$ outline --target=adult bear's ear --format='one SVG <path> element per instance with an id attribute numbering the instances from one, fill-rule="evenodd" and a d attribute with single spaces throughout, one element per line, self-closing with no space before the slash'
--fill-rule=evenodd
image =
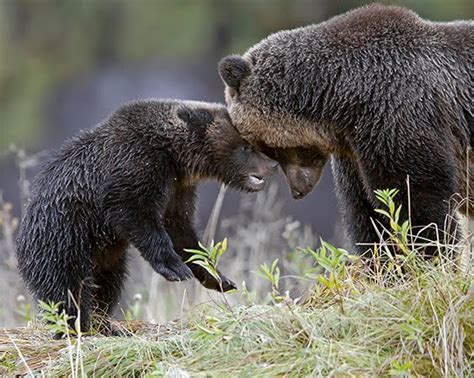
<path id="1" fill-rule="evenodd" d="M 218 64 L 219 73 L 224 83 L 238 92 L 239 90 L 242 79 L 250 74 L 251 70 L 249 63 L 240 56 L 236 55 L 225 56 Z"/>

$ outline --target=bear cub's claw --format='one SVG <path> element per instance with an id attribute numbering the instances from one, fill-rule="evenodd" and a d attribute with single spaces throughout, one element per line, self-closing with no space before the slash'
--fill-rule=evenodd
<path id="1" fill-rule="evenodd" d="M 200 282 L 207 288 L 221 292 L 226 292 L 237 289 L 237 287 L 235 283 L 225 276 L 221 274 L 220 275 L 221 283 L 213 277 L 211 276 Z"/>
<path id="2" fill-rule="evenodd" d="M 237 289 L 237 285 L 231 280 L 225 276 L 221 275 L 220 275 L 222 282 L 222 288 L 223 292 L 227 292 L 232 290 L 236 290 Z M 219 290 L 220 292 L 220 287 Z"/>
<path id="3" fill-rule="evenodd" d="M 218 272 L 221 283 L 217 280 L 203 268 L 199 266 L 195 265 L 192 268 L 195 278 L 199 280 L 199 281 L 205 288 L 221 292 L 226 292 L 237 289 L 237 285 L 231 280 L 224 275 Z"/>

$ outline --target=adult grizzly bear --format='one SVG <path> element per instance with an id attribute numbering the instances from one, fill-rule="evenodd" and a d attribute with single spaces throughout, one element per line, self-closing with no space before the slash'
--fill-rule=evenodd
<path id="1" fill-rule="evenodd" d="M 18 267 L 24 280 L 37 299 L 61 303 L 73 325 L 78 312 L 74 301 L 79 302 L 81 330 L 87 331 L 92 310 L 97 309 L 107 314 L 118 301 L 126 275 L 127 245 L 133 244 L 154 270 L 170 281 L 186 280 L 194 275 L 207 288 L 228 291 L 236 286 L 223 275 L 220 283 L 203 268 L 195 264 L 184 264 L 190 256 L 183 248 L 198 248 L 198 240 L 193 223 L 195 203 L 195 187 L 199 181 L 212 178 L 243 191 L 257 191 L 263 189 L 266 175 L 276 173 L 277 163 L 256 152 L 240 137 L 223 105 L 196 102 L 162 101 L 151 100 L 137 102 L 123 106 L 95 129 L 88 131 L 66 143 L 45 165 L 34 181 L 34 189 L 19 230 L 17 240 Z"/>
<path id="2" fill-rule="evenodd" d="M 330 156 L 341 210 L 349 238 L 352 243 L 372 243 L 380 241 L 370 220 L 383 221 L 372 209 L 380 206 L 374 195 L 374 189 L 397 188 L 401 190 L 397 198 L 403 205 L 401 219 L 407 219 L 408 197 L 406 180 L 409 176 L 412 226 L 417 230 L 433 222 L 439 228 L 441 240 L 446 216 L 453 213 L 449 201 L 455 192 L 468 197 L 468 151 L 472 144 L 473 130 L 474 24 L 471 20 L 443 23 L 424 20 L 413 12 L 404 8 L 375 4 L 354 10 L 319 24 L 273 34 L 251 48 L 242 56 L 227 56 L 219 64 L 219 72 L 226 85 L 226 99 L 231 117 L 243 137 L 278 161 L 281 149 L 312 149 L 316 156 L 321 156 L 315 169 L 317 177 L 326 156 Z M 306 190 L 293 195 L 301 198 L 310 191 L 313 180 L 307 180 Z M 424 236 L 436 238 L 434 231 L 425 231 Z M 363 253 L 368 245 L 358 245 L 355 249 Z M 429 249 L 427 256 L 436 253 L 436 249 Z M 307 177 L 312 170 L 306 166 Z"/>

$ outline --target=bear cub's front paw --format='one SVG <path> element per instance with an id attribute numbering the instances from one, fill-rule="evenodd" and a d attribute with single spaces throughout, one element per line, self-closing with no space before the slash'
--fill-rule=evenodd
<path id="1" fill-rule="evenodd" d="M 237 289 L 237 285 L 231 280 L 227 277 L 221 274 L 220 273 L 220 277 L 222 284 L 219 288 L 214 288 L 214 290 L 216 290 L 221 291 L 221 287 L 223 292 L 227 292 L 232 290 L 236 290 Z"/>
<path id="2" fill-rule="evenodd" d="M 161 261 L 155 268 L 156 272 L 162 275 L 166 280 L 171 281 L 184 281 L 193 278 L 194 276 L 190 268 L 183 262 L 179 256 L 175 254 L 176 256 L 171 255 Z"/>
<path id="3" fill-rule="evenodd" d="M 226 292 L 237 289 L 237 287 L 235 283 L 231 280 L 225 276 L 221 274 L 219 274 L 220 280 L 220 282 L 212 276 L 207 277 L 202 281 L 200 281 L 203 286 L 209 289 L 214 290 L 221 292 Z"/>
<path id="4" fill-rule="evenodd" d="M 222 292 L 226 292 L 237 289 L 237 285 L 234 282 L 218 271 L 220 281 L 218 280 L 203 268 L 197 265 L 193 265 L 192 268 L 194 275 L 205 288 Z"/>

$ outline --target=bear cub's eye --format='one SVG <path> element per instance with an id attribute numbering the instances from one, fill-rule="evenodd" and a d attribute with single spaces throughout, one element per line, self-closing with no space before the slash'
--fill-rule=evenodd
<path id="1" fill-rule="evenodd" d="M 243 145 L 241 148 L 242 153 L 243 152 L 247 152 L 246 153 L 253 151 L 252 150 L 251 146 L 247 145 Z"/>

